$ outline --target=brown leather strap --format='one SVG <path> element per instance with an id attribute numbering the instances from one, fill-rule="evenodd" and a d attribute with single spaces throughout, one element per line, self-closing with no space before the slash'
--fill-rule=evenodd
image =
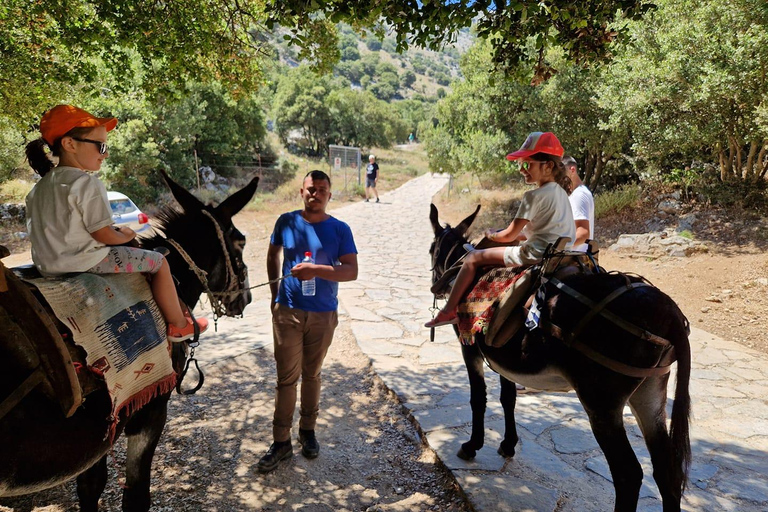
<path id="1" fill-rule="evenodd" d="M 672 357 L 672 362 L 665 366 L 660 366 L 652 368 L 639 368 L 625 364 L 610 358 L 600 353 L 588 346 L 578 340 L 574 339 L 567 346 L 578 351 L 597 363 L 611 370 L 624 375 L 637 378 L 644 378 L 663 375 L 670 372 L 672 363 L 676 358 Z M 551 335 L 564 341 L 563 330 L 558 326 L 549 322 L 541 320 L 540 326 L 549 331 Z M 667 354 L 672 353 L 674 349 L 672 348 Z"/>
<path id="2" fill-rule="evenodd" d="M 598 303 L 554 277 L 550 277 L 547 281 L 562 291 L 590 308 L 589 312 L 585 315 L 571 332 L 564 332 L 562 328 L 550 322 L 542 321 L 541 326 L 570 347 L 580 352 L 594 361 L 618 373 L 632 377 L 641 378 L 663 375 L 671 371 L 671 366 L 676 359 L 674 348 L 670 341 L 628 322 L 606 309 L 607 305 L 625 292 L 642 287 L 652 285 L 642 282 L 629 283 L 615 290 L 609 294 Z M 578 337 L 589 322 L 593 320 L 596 315 L 600 315 L 631 334 L 643 340 L 656 344 L 669 346 L 670 348 L 660 359 L 659 363 L 667 363 L 653 368 L 640 368 L 625 364 L 610 358 L 598 352 L 580 341 Z"/>
<path id="3" fill-rule="evenodd" d="M 629 284 L 616 290 L 607 296 L 601 302 L 596 303 L 591 299 L 565 284 L 554 276 L 547 280 L 556 287 L 585 305 L 591 309 L 580 322 L 568 338 L 575 338 L 592 318 L 596 315 L 599 314 L 618 326 L 641 339 L 654 343 L 664 345 L 672 345 L 669 341 L 648 331 L 626 321 L 605 308 L 611 302 L 624 293 L 630 290 L 651 285 L 643 282 L 638 282 Z M 567 344 L 570 340 L 564 340 Z"/>
<path id="4" fill-rule="evenodd" d="M 30 392 L 45 379 L 45 373 L 39 365 L 32 372 L 13 392 L 0 403 L 0 418 L 4 417 L 9 412 Z"/>

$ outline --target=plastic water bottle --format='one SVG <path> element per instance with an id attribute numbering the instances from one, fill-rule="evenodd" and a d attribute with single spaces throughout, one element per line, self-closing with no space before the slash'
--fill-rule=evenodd
<path id="1" fill-rule="evenodd" d="M 302 291 L 303 296 L 314 296 L 316 291 L 316 281 L 314 277 L 312 279 L 306 280 L 301 281 Z M 305 252 L 304 258 L 301 263 L 314 263 L 315 261 L 312 256 L 312 252 Z"/>

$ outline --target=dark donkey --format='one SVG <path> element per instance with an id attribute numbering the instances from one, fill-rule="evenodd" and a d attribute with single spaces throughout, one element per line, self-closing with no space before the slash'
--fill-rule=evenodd
<path id="1" fill-rule="evenodd" d="M 81 511 L 95 511 L 107 480 L 107 455 L 110 450 L 109 435 L 111 403 L 104 386 L 88 395 L 87 399 L 70 418 L 65 418 L 58 406 L 35 389 L 0 420 L 0 496 L 17 496 L 53 487 L 75 477 Z M 179 297 L 191 308 L 198 302 L 201 294 L 211 292 L 220 314 L 239 315 L 250 301 L 246 269 L 242 256 L 245 238 L 232 224 L 232 217 L 250 201 L 258 186 L 258 177 L 216 207 L 205 205 L 163 174 L 165 180 L 183 211 L 165 207 L 159 215 L 159 228 L 166 236 L 156 236 L 140 241 L 143 248 L 167 247 L 170 251 L 167 259 L 178 282 Z M 156 397 L 135 413 L 119 419 L 117 434 L 123 433 L 127 436 L 126 481 L 122 502 L 123 511 L 147 511 L 150 507 L 150 473 L 153 456 L 165 423 L 170 392 Z M 186 357 L 187 343 L 175 343 L 172 357 L 175 370 L 179 373 Z"/>
<path id="2" fill-rule="evenodd" d="M 483 420 L 486 403 L 486 392 L 483 370 L 484 361 L 501 376 L 501 400 L 505 415 L 505 436 L 498 453 L 512 458 L 518 439 L 514 418 L 516 395 L 514 382 L 545 391 L 575 391 L 589 418 L 593 433 L 607 460 L 615 487 L 615 511 L 635 511 L 644 474 L 625 433 L 622 412 L 627 402 L 642 432 L 652 460 L 654 477 L 662 497 L 664 512 L 679 511 L 690 462 L 689 421 L 690 408 L 689 383 L 691 362 L 687 320 L 674 302 L 657 288 L 645 285 L 640 278 L 611 273 L 599 273 L 565 278 L 562 283 L 596 303 L 622 287 L 628 289 L 609 303 L 603 314 L 629 322 L 622 327 L 598 313 L 585 324 L 578 325 L 590 310 L 573 295 L 551 284 L 546 286 L 541 311 L 541 327 L 532 331 L 523 328 L 506 344 L 497 348 L 485 345 L 482 341 L 462 348 L 471 388 L 472 438 L 460 448 L 459 457 L 472 458 L 483 445 Z M 432 204 L 430 218 L 436 236 L 431 248 L 434 283 L 465 254 L 465 234 L 480 208 L 454 228 L 439 224 L 437 208 Z M 678 372 L 669 433 L 666 422 L 668 369 L 643 370 L 659 365 L 660 350 L 676 356 Z M 606 356 L 628 362 L 620 374 L 597 361 Z M 575 349 L 582 342 L 597 349 L 598 355 Z M 574 341 L 568 334 L 578 330 L 579 334 Z M 435 290 L 438 296 L 448 290 Z"/>

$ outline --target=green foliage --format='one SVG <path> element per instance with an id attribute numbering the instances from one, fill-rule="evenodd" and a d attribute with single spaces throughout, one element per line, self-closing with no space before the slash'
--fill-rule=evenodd
<path id="1" fill-rule="evenodd" d="M 0 183 L 8 179 L 13 175 L 15 170 L 22 166 L 25 157 L 23 151 L 25 140 L 23 133 L 13 125 L 7 117 L 0 115 Z"/>
<path id="2" fill-rule="evenodd" d="M 279 81 L 275 96 L 273 111 L 277 134 L 285 145 L 296 144 L 314 155 L 324 155 L 329 144 L 338 144 L 362 147 L 386 147 L 398 140 L 405 140 L 411 127 L 385 102 L 375 97 L 371 91 L 352 90 L 347 84 L 327 76 L 318 77 L 304 66 L 284 72 Z M 371 84 L 370 89 L 382 92 L 384 86 L 390 86 L 386 74 L 381 84 Z M 417 109 L 411 112 L 416 115 Z"/>
<path id="3" fill-rule="evenodd" d="M 523 0 L 499 7 L 498 3 L 490 0 L 464 0 L 448 2 L 404 2 L 392 0 L 313 0 L 310 4 L 304 0 L 267 0 L 266 5 L 270 24 L 278 23 L 291 29 L 291 37 L 301 46 L 315 48 L 319 45 L 314 38 L 317 20 L 344 21 L 359 29 L 375 27 L 374 31 L 383 32 L 380 24 L 384 24 L 395 33 L 398 52 L 412 45 L 436 50 L 455 37 L 457 32 L 473 25 L 479 37 L 493 41 L 492 53 L 494 63 L 510 70 L 524 62 L 529 69 L 533 68 L 538 79 L 545 79 L 551 75 L 553 69 L 543 56 L 551 48 L 559 46 L 570 61 L 593 62 L 605 60 L 610 56 L 610 42 L 616 38 L 622 28 L 614 23 L 619 15 L 634 20 L 654 6 L 646 0 L 600 0 L 588 2 L 573 2 L 569 0 L 552 0 L 545 2 Z"/>
<path id="4" fill-rule="evenodd" d="M 38 118 L 41 111 L 64 98 L 100 95 L 105 92 L 97 79 L 102 65 L 121 80 L 111 94 L 125 93 L 136 86 L 136 61 L 141 69 L 140 89 L 152 94 L 182 89 L 190 78 L 203 82 L 217 79 L 233 92 L 252 91 L 261 79 L 259 60 L 260 44 L 248 33 L 252 26 L 263 18 L 260 1 L 244 0 L 234 3 L 224 0 L 175 0 L 171 3 L 142 0 L 52 0 L 48 1 L 4 0 L 0 9 L 0 74 L 3 78 L 0 88 L 0 100 L 4 114 L 13 122 L 22 125 Z"/>
<path id="5" fill-rule="evenodd" d="M 12 180 L 0 183 L 0 200 L 5 203 L 24 203 L 26 197 L 33 187 L 34 183 L 30 181 L 16 180 Z"/>
<path id="6" fill-rule="evenodd" d="M 768 64 L 768 10 L 765 3 L 754 0 L 708 0 L 704 2 L 689 0 L 662 0 L 655 15 L 630 25 L 632 43 L 619 53 L 599 94 L 601 104 L 611 111 L 610 125 L 632 130 L 636 154 L 661 170 L 683 167 L 697 158 L 715 159 L 720 167 L 720 179 L 754 181 L 765 172 L 764 159 L 768 128 L 763 112 L 768 102 L 768 79 L 764 70 Z"/>
<path id="7" fill-rule="evenodd" d="M 610 191 L 603 192 L 595 196 L 595 218 L 598 219 L 610 215 L 617 214 L 628 208 L 638 206 L 641 200 L 641 190 L 639 186 L 635 185 L 626 185 Z"/>
<path id="8" fill-rule="evenodd" d="M 382 42 L 379 40 L 375 38 L 367 38 L 366 41 L 366 47 L 371 51 L 378 51 L 382 49 Z"/>

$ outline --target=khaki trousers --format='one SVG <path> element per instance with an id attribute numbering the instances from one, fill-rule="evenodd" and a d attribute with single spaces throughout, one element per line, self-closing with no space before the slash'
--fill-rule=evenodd
<path id="1" fill-rule="evenodd" d="M 275 442 L 283 442 L 289 440 L 297 397 L 297 383 L 301 375 L 300 429 L 314 430 L 318 413 L 321 388 L 321 371 L 323 362 L 331 343 L 338 320 L 337 312 L 310 312 L 275 304 L 273 310 L 273 329 L 274 349 L 277 371 L 277 380 L 273 426 L 273 437 Z"/>

